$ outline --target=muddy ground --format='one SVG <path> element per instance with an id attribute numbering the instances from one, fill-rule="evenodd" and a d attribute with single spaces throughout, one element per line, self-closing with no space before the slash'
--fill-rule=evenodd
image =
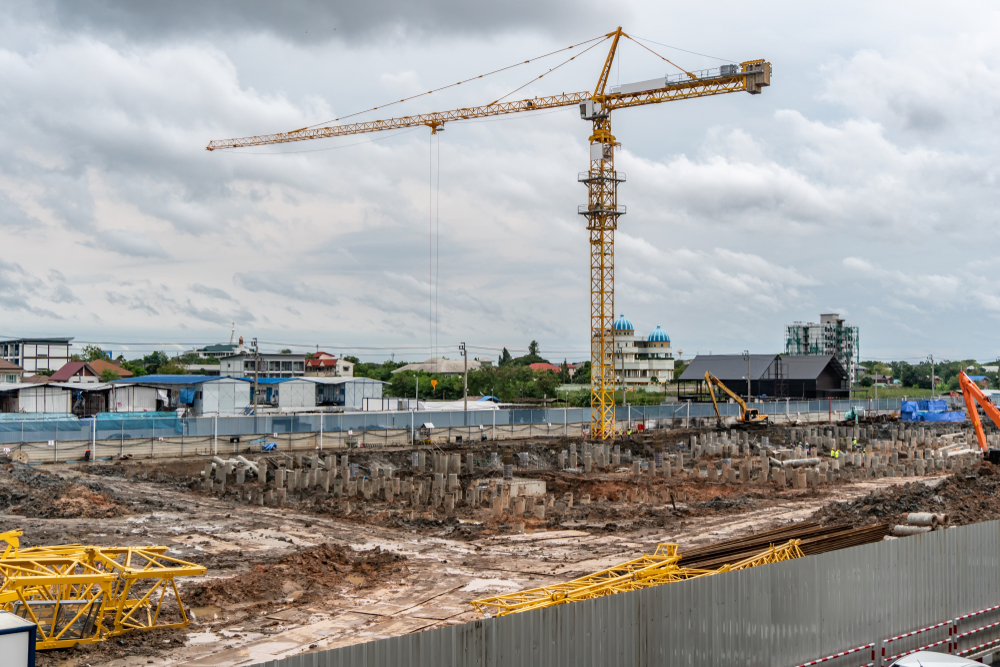
<path id="1" fill-rule="evenodd" d="M 341 504 L 308 494 L 282 508 L 253 506 L 191 490 L 205 464 L 199 461 L 137 461 L 29 467 L 12 464 L 0 468 L 0 531 L 24 528 L 23 544 L 165 545 L 171 556 L 206 566 L 207 575 L 181 583 L 182 597 L 196 617 L 188 629 L 129 634 L 100 644 L 40 653 L 40 667 L 120 667 L 152 664 L 221 667 L 251 663 L 474 620 L 470 600 L 574 578 L 654 550 L 658 542 L 678 542 L 683 550 L 814 516 L 824 521 L 862 524 L 896 520 L 909 511 L 948 511 L 956 524 L 1000 517 L 1000 503 L 994 491 L 1000 477 L 988 463 L 953 476 L 842 482 L 803 491 L 778 490 L 770 486 L 711 483 L 684 477 L 636 483 L 626 471 L 589 475 L 541 469 L 519 471 L 518 476 L 544 478 L 550 494 L 589 494 L 592 502 L 538 519 L 493 518 L 486 509 L 458 508 L 449 516 L 379 503 L 356 503 L 348 515 Z M 408 453 L 371 452 L 357 458 L 367 467 L 407 465 Z M 541 466 L 562 447 L 548 440 L 531 446 Z"/>

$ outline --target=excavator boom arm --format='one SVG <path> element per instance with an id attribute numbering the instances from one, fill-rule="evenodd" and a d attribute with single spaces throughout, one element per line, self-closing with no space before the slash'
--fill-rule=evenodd
<path id="1" fill-rule="evenodd" d="M 711 385 L 717 386 L 727 394 L 739 405 L 742 419 L 748 412 L 748 407 L 743 399 L 731 390 L 720 380 L 714 376 L 707 370 L 704 379 L 709 386 L 713 399 L 713 403 L 715 403 L 715 393 Z M 715 407 L 717 416 L 721 419 L 717 404 Z"/>
<path id="2" fill-rule="evenodd" d="M 978 412 L 977 404 L 982 407 L 984 411 L 996 425 L 1000 428 L 1000 411 L 971 379 L 962 371 L 959 375 L 959 381 L 969 417 L 974 426 L 980 448 L 985 453 L 988 449 L 986 438 Z"/>

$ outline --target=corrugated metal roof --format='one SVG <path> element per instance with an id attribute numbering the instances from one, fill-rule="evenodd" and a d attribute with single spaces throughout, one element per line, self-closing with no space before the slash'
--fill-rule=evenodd
<path id="1" fill-rule="evenodd" d="M 52 382 L 45 385 L 31 385 L 34 386 L 52 386 L 80 391 L 104 391 L 113 388 L 113 385 L 109 383 L 66 383 Z"/>
<path id="2" fill-rule="evenodd" d="M 241 378 L 222 377 L 216 376 L 186 375 L 147 375 L 145 376 L 130 378 L 114 381 L 114 385 L 137 384 L 174 384 L 178 385 L 193 384 L 199 384 L 207 382 L 231 380 L 232 381 L 248 381 Z"/>
<path id="3" fill-rule="evenodd" d="M 723 381 L 732 380 L 746 380 L 748 365 L 746 358 L 742 355 L 698 355 L 690 362 L 678 380 L 683 381 L 703 380 L 706 371 Z M 750 355 L 749 363 L 751 380 L 758 380 L 767 375 L 769 370 L 778 358 L 778 354 L 770 355 Z"/>
<path id="4" fill-rule="evenodd" d="M 781 357 L 781 373 L 782 379 L 791 380 L 814 380 L 833 362 L 834 371 L 844 380 L 849 375 L 834 355 L 790 355 Z"/>

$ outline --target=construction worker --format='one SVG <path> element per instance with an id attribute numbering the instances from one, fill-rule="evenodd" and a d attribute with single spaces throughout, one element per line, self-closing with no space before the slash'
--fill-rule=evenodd
<path id="1" fill-rule="evenodd" d="M 833 449 L 830 454 L 831 458 L 838 459 L 839 459 L 839 450 L 837 449 Z"/>

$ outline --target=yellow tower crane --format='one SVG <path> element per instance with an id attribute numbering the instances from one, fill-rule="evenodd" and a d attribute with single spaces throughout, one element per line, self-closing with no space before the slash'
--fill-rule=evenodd
<path id="1" fill-rule="evenodd" d="M 770 84 L 771 64 L 761 59 L 695 72 L 686 71 L 636 41 L 641 46 L 679 69 L 683 73 L 607 89 L 610 71 L 621 38 L 634 39 L 618 28 L 602 37 L 612 41 L 594 90 L 505 102 L 499 101 L 482 106 L 356 123 L 301 129 L 288 132 L 212 141 L 205 148 L 209 151 L 329 138 L 425 125 L 434 133 L 449 122 L 578 105 L 582 119 L 592 121 L 589 170 L 578 175 L 578 181 L 588 186 L 588 203 L 578 207 L 578 214 L 585 216 L 590 237 L 591 283 L 591 438 L 610 439 L 615 433 L 614 396 L 614 279 L 615 267 L 614 236 L 619 216 L 625 214 L 626 207 L 618 204 L 617 185 L 626 179 L 615 171 L 614 151 L 620 144 L 611 133 L 610 114 L 616 110 L 639 106 L 743 91 L 757 95 Z"/>

